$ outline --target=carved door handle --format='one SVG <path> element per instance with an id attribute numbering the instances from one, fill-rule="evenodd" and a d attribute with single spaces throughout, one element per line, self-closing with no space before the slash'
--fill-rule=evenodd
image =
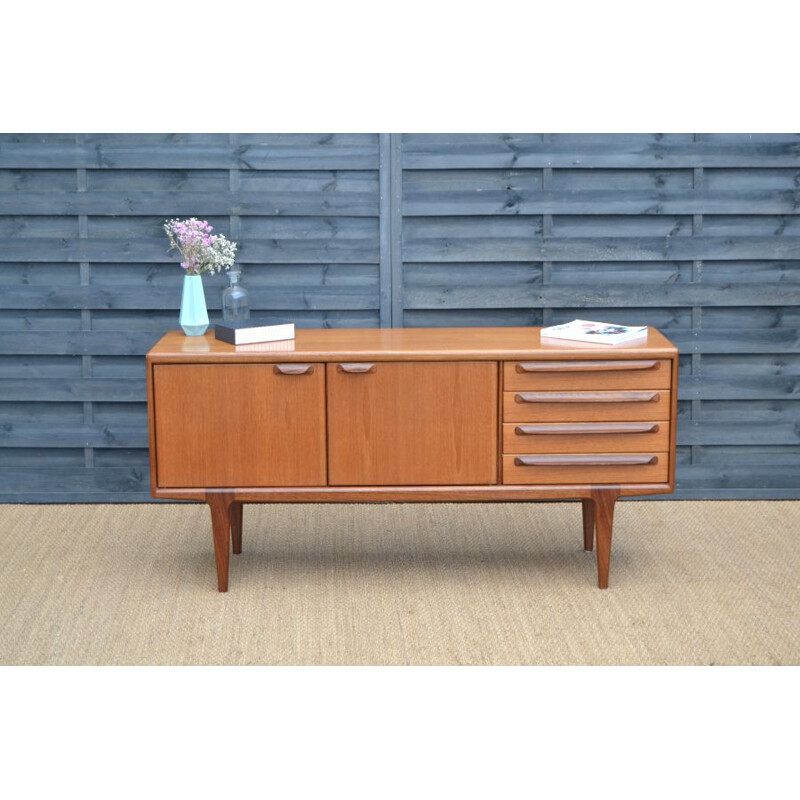
<path id="1" fill-rule="evenodd" d="M 292 375 L 311 375 L 314 371 L 314 365 L 310 364 L 286 363 L 274 364 L 274 370 L 275 374 Z"/>
<path id="2" fill-rule="evenodd" d="M 373 363 L 357 362 L 353 363 L 341 363 L 337 365 L 337 371 L 350 374 L 362 374 L 375 372 L 377 366 Z"/>
<path id="3" fill-rule="evenodd" d="M 658 401 L 660 397 L 659 392 L 637 391 L 610 391 L 604 392 L 524 392 L 515 394 L 515 402 L 520 403 L 605 403 L 632 402 L 647 402 Z"/>
<path id="4" fill-rule="evenodd" d="M 533 424 L 519 425 L 515 427 L 515 435 L 584 435 L 630 433 L 655 433 L 659 431 L 658 423 L 605 422 L 607 423 L 567 423 L 545 424 Z"/>

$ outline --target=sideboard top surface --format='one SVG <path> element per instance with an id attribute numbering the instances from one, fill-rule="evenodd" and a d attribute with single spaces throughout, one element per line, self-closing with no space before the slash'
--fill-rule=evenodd
<path id="1" fill-rule="evenodd" d="M 564 358 L 609 359 L 648 357 L 674 357 L 677 352 L 676 347 L 655 328 L 648 328 L 647 338 L 637 344 L 605 345 L 559 340 L 541 340 L 539 327 L 504 327 L 500 328 L 391 328 L 369 329 L 302 329 L 296 331 L 296 340 L 235 346 L 215 339 L 213 329 L 201 337 L 185 336 L 181 331 L 171 331 L 165 334 L 148 353 L 148 360 L 161 363 L 200 362 L 247 362 L 368 360 L 494 360 L 533 359 L 556 360 Z"/>

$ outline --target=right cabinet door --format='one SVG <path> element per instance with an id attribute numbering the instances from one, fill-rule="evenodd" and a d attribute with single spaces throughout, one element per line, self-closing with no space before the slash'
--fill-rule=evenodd
<path id="1" fill-rule="evenodd" d="M 369 486 L 412 485 L 466 485 L 493 484 L 497 482 L 498 363 L 494 362 L 377 362 L 373 363 L 331 363 L 327 365 L 329 456 L 329 484 L 334 485 Z"/>

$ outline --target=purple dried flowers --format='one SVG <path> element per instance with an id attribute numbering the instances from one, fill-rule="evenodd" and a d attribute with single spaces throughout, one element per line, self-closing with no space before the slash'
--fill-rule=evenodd
<path id="1" fill-rule="evenodd" d="M 188 275 L 198 275 L 205 272 L 214 273 L 223 269 L 230 269 L 235 260 L 237 244 L 228 240 L 223 234 L 213 234 L 213 228 L 207 221 L 192 218 L 184 220 L 172 219 L 164 223 L 164 229 L 170 241 L 170 249 L 177 249 L 182 257 L 181 266 Z"/>

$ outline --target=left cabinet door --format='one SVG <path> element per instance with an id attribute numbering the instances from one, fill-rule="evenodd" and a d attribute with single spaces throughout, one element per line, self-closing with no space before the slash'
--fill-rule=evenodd
<path id="1" fill-rule="evenodd" d="M 320 486 L 326 484 L 325 370 L 322 364 L 192 365 L 157 365 L 153 365 L 153 382 L 157 483 L 161 487 L 220 487 Z"/>

